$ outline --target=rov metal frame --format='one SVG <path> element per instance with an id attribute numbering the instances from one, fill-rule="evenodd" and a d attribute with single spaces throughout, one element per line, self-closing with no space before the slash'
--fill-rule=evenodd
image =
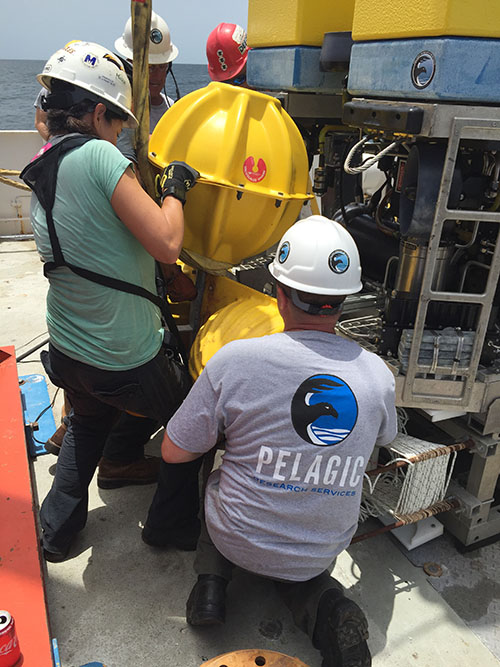
<path id="1" fill-rule="evenodd" d="M 396 403 L 406 408 L 423 409 L 451 409 L 468 414 L 465 418 L 440 421 L 440 428 L 455 438 L 472 438 L 475 445 L 471 453 L 472 461 L 464 485 L 456 484 L 448 489 L 460 505 L 461 509 L 441 514 L 439 518 L 446 528 L 467 547 L 495 537 L 500 533 L 500 505 L 495 506 L 493 496 L 500 469 L 500 375 L 494 370 L 481 368 L 479 364 L 500 271 L 500 231 L 498 231 L 489 269 L 484 293 L 446 292 L 432 289 L 444 222 L 450 220 L 475 222 L 476 227 L 481 223 L 500 224 L 500 212 L 449 209 L 448 205 L 453 176 L 461 142 L 472 140 L 477 144 L 500 141 L 500 111 L 494 108 L 459 105 L 421 104 L 398 102 L 398 106 L 417 106 L 423 109 L 423 119 L 418 139 L 447 139 L 448 143 L 424 270 L 406 375 L 401 374 L 400 364 L 394 359 L 386 358 L 386 362 L 396 376 Z M 460 372 L 460 378 L 429 377 L 429 368 L 418 364 L 428 308 L 431 301 L 449 303 L 476 304 L 479 308 L 474 343 L 468 368 Z M 363 118 L 370 119 L 375 109 L 387 110 L 393 103 L 389 101 L 359 99 L 355 101 Z M 378 130 L 394 135 L 394 128 L 378 126 Z M 370 124 L 368 120 L 359 124 L 369 128 Z M 383 118 L 390 118 L 390 114 L 384 113 Z"/>
<path id="2" fill-rule="evenodd" d="M 473 293 L 437 291 L 431 288 L 444 224 L 446 220 L 468 221 L 500 224 L 500 212 L 492 212 L 449 209 L 448 203 L 460 142 L 464 139 L 471 139 L 481 141 L 500 141 L 500 123 L 496 119 L 453 118 L 441 182 L 427 254 L 408 365 L 402 388 L 402 401 L 405 406 L 411 406 L 423 402 L 442 406 L 444 402 L 457 408 L 470 409 L 470 401 L 475 383 L 493 301 L 500 273 L 500 245 L 498 235 L 489 270 L 485 291 L 481 294 Z M 465 379 L 453 381 L 461 383 L 461 392 L 458 396 L 444 395 L 440 392 L 428 393 L 417 389 L 416 384 L 417 375 L 427 373 L 426 369 L 419 366 L 418 359 L 424 331 L 428 306 L 431 301 L 471 304 L 478 304 L 480 311 L 469 367 L 461 376 Z M 439 381 L 430 385 L 438 389 Z"/>

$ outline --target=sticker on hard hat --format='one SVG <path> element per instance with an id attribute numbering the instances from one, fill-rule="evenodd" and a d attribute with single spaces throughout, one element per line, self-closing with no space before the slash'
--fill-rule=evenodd
<path id="1" fill-rule="evenodd" d="M 290 245 L 288 241 L 285 241 L 281 246 L 279 250 L 278 259 L 279 263 L 284 263 L 288 257 L 290 252 Z"/>
<path id="2" fill-rule="evenodd" d="M 345 381 L 336 376 L 328 374 L 317 374 L 308 378 L 300 384 L 293 397 L 291 405 L 291 415 L 293 427 L 298 435 L 305 441 L 315 445 L 324 446 L 337 445 L 348 437 L 356 424 L 358 413 L 358 407 L 356 397 Z"/>
<path id="3" fill-rule="evenodd" d="M 236 25 L 232 35 L 232 39 L 239 45 L 244 46 L 245 49 L 246 47 L 246 33 L 244 29 L 240 26 Z"/>
<path id="4" fill-rule="evenodd" d="M 266 175 L 267 171 L 267 167 L 265 161 L 260 157 L 257 163 L 257 170 L 254 169 L 255 165 L 255 161 L 253 156 L 248 156 L 243 165 L 243 171 L 246 178 L 250 181 L 255 183 L 261 181 Z"/>
<path id="5" fill-rule="evenodd" d="M 99 62 L 99 60 L 97 56 L 91 53 L 87 53 L 82 59 L 83 63 L 89 67 L 93 68 L 97 66 Z"/>
<path id="6" fill-rule="evenodd" d="M 161 43 L 163 39 L 163 35 L 161 31 L 159 29 L 155 28 L 151 30 L 150 35 L 150 40 L 155 44 L 159 44 Z"/>
<path id="7" fill-rule="evenodd" d="M 411 74 L 411 79 L 414 86 L 419 89 L 423 89 L 429 85 L 434 77 L 436 65 L 434 54 L 429 51 L 423 51 L 415 59 L 412 65 Z"/>
<path id="8" fill-rule="evenodd" d="M 103 57 L 104 59 L 109 61 L 113 63 L 119 69 L 123 71 L 125 71 L 124 70 L 123 66 L 119 60 L 109 53 L 106 53 Z"/>
<path id="9" fill-rule="evenodd" d="M 349 268 L 350 262 L 349 257 L 345 251 L 341 250 L 336 250 L 331 253 L 328 259 L 328 263 L 329 267 L 334 273 L 341 274 L 345 272 Z"/>
<path id="10" fill-rule="evenodd" d="M 224 54 L 222 49 L 218 49 L 216 53 L 218 57 L 219 63 L 223 72 L 227 70 L 227 63 L 226 65 Z"/>

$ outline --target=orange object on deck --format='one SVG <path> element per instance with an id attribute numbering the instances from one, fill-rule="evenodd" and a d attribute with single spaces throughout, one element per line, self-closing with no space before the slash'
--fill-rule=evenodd
<path id="1" fill-rule="evenodd" d="M 0 347 L 0 458 L 0 608 L 8 611 L 14 617 L 24 667 L 53 667 L 52 654 L 42 571 L 39 553 L 30 470 L 24 431 L 23 417 L 14 346 Z"/>
<path id="2" fill-rule="evenodd" d="M 297 658 L 273 651 L 269 650 L 255 649 L 249 649 L 247 650 L 238 650 L 218 656 L 210 660 L 203 663 L 200 667 L 253 667 L 263 665 L 267 667 L 309 667 Z"/>

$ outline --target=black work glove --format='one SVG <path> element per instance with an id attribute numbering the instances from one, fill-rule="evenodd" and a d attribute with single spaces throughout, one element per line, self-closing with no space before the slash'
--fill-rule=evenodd
<path id="1" fill-rule="evenodd" d="M 158 193 L 162 203 L 166 196 L 171 196 L 179 200 L 184 205 L 186 198 L 186 192 L 196 185 L 196 179 L 200 176 L 199 172 L 184 162 L 178 161 L 172 161 L 163 171 L 161 176 L 157 176 L 157 185 Z"/>

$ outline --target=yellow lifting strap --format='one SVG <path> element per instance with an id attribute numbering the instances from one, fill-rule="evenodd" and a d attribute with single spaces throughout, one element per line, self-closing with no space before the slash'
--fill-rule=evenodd
<path id="1" fill-rule="evenodd" d="M 135 143 L 139 172 L 145 188 L 149 195 L 154 198 L 155 194 L 154 179 L 151 166 L 148 160 L 148 149 L 150 129 L 149 73 L 148 65 L 149 47 L 149 39 L 152 7 L 151 0 L 131 0 L 131 9 L 133 44 L 133 111 L 139 123 L 135 133 Z"/>

